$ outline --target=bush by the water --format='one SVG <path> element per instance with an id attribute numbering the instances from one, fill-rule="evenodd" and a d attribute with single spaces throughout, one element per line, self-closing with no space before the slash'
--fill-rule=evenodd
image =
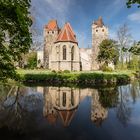
<path id="1" fill-rule="evenodd" d="M 45 82 L 55 84 L 71 83 L 80 85 L 81 84 L 86 85 L 103 84 L 111 84 L 122 83 L 126 83 L 130 81 L 130 76 L 127 74 L 108 73 L 103 72 L 83 73 L 68 73 L 60 72 L 62 73 L 55 72 L 52 72 L 48 73 L 37 73 L 31 74 L 33 73 L 20 74 L 20 80 L 26 82 L 35 82 L 33 83 L 40 82 Z"/>
<path id="2" fill-rule="evenodd" d="M 54 73 L 56 73 L 56 71 L 54 70 L 51 71 Z"/>
<path id="3" fill-rule="evenodd" d="M 65 70 L 62 72 L 66 73 L 70 73 L 70 71 L 69 70 Z"/>
<path id="4" fill-rule="evenodd" d="M 108 72 L 112 72 L 114 70 L 112 68 L 104 64 L 101 68 L 102 71 Z"/>

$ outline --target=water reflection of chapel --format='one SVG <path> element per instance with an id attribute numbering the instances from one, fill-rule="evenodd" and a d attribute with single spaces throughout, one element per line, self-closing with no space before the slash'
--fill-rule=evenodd
<path id="1" fill-rule="evenodd" d="M 102 106 L 99 100 L 99 97 L 98 90 L 94 89 L 78 89 L 66 87 L 47 87 L 43 89 L 45 103 L 44 101 L 44 108 L 43 110 L 44 118 L 45 116 L 50 124 L 55 124 L 60 120 L 61 120 L 64 126 L 69 126 L 77 110 L 78 106 L 87 96 L 91 97 L 91 119 L 96 125 L 100 125 L 105 118 L 106 120 L 108 112 L 107 109 Z"/>

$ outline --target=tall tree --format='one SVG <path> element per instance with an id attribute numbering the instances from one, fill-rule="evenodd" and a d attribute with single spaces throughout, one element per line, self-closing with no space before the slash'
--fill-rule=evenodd
<path id="1" fill-rule="evenodd" d="M 134 45 L 129 49 L 129 53 L 130 51 L 133 55 L 134 57 L 135 55 L 136 59 L 135 61 L 134 59 L 136 66 L 134 66 L 140 70 L 140 42 L 136 43 L 132 44 Z M 133 59 L 134 58 L 131 58 L 131 62 Z M 136 61 L 137 60 L 139 61 Z"/>
<path id="2" fill-rule="evenodd" d="M 130 8 L 132 4 L 138 4 L 138 8 L 140 8 L 140 0 L 128 0 L 127 3 L 126 3 L 128 8 Z"/>
<path id="3" fill-rule="evenodd" d="M 131 52 L 136 55 L 140 55 L 140 42 L 136 43 L 128 50 Z"/>
<path id="4" fill-rule="evenodd" d="M 19 59 L 20 61 L 21 55 L 22 53 L 26 53 L 29 49 L 30 45 L 32 41 L 29 27 L 30 27 L 32 23 L 31 19 L 29 15 L 30 0 L 1 0 L 0 3 L 0 80 L 6 79 L 8 78 L 15 79 L 16 77 L 15 67 L 14 65 Z"/>
<path id="5" fill-rule="evenodd" d="M 116 41 L 106 39 L 104 40 L 103 40 L 101 44 L 99 46 L 100 51 L 99 52 L 98 57 L 98 61 L 101 62 L 105 62 L 107 65 L 112 62 L 115 63 L 116 63 L 116 62 L 118 58 L 118 51 L 117 46 L 115 42 Z"/>
<path id="6" fill-rule="evenodd" d="M 131 36 L 128 25 L 126 24 L 124 24 L 120 26 L 117 32 L 117 38 L 120 55 L 121 67 L 122 68 L 123 68 L 124 60 L 124 54 L 127 54 L 128 50 L 129 49 L 132 37 Z M 125 57 L 127 57 L 126 55 Z"/>

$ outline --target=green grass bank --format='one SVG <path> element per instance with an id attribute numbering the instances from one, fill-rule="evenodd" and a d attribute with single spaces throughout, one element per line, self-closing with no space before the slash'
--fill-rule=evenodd
<path id="1" fill-rule="evenodd" d="M 64 85 L 68 84 L 81 85 L 101 85 L 99 84 L 107 85 L 126 84 L 130 82 L 134 77 L 135 73 L 132 71 L 123 71 L 105 72 L 98 71 L 82 72 L 72 72 L 68 73 L 62 72 L 52 72 L 44 70 L 17 70 L 18 75 L 19 73 L 20 80 L 21 82 L 26 83 L 41 83 L 53 85 Z"/>

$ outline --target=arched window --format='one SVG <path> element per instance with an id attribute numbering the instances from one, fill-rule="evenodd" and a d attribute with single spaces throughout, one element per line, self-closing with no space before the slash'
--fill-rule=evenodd
<path id="1" fill-rule="evenodd" d="M 66 46 L 64 44 L 63 49 L 63 60 L 66 60 Z"/>
<path id="2" fill-rule="evenodd" d="M 71 105 L 74 106 L 74 94 L 72 90 L 71 93 Z"/>
<path id="3" fill-rule="evenodd" d="M 59 49 L 57 45 L 56 48 L 56 53 L 59 53 Z"/>
<path id="4" fill-rule="evenodd" d="M 74 46 L 72 46 L 71 53 L 71 60 L 74 60 Z"/>
<path id="5" fill-rule="evenodd" d="M 64 108 L 66 105 L 66 92 L 63 92 L 63 102 L 62 103 Z"/>

